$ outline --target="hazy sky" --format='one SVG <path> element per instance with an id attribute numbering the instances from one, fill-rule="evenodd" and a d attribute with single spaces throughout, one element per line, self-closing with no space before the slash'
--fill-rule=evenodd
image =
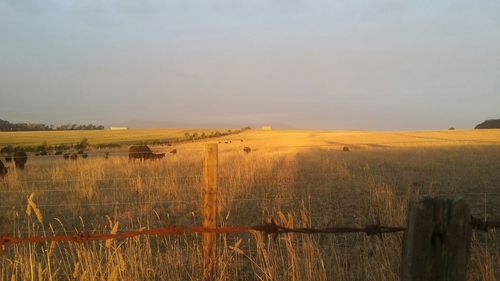
<path id="1" fill-rule="evenodd" d="M 341 0 L 245 0 L 114 1 L 66 0 L 0 0 L 0 118 L 16 122 L 34 121 L 58 124 L 66 122 L 116 124 L 132 120 L 160 121 L 198 125 L 225 123 L 239 125 L 262 123 L 283 124 L 298 128 L 351 129 L 411 129 L 468 128 L 488 118 L 500 118 L 500 1 L 481 0 L 423 1 L 388 0 L 379 1 Z"/>

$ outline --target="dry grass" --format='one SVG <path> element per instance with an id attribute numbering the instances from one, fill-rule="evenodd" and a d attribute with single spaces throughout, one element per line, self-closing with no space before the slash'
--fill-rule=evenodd
<path id="1" fill-rule="evenodd" d="M 292 226 L 362 225 L 374 222 L 378 216 L 385 225 L 401 225 L 405 223 L 407 201 L 425 194 L 449 194 L 464 197 L 471 205 L 474 215 L 500 220 L 500 133 L 496 131 L 456 131 L 432 132 L 342 132 L 296 131 L 270 132 L 252 131 L 231 137 L 232 143 L 220 143 L 219 225 L 240 225 L 257 224 L 271 217 L 281 224 Z M 57 158 L 31 157 L 25 171 L 16 171 L 12 166 L 7 177 L 0 181 L 1 233 L 11 235 L 49 235 L 53 233 L 106 232 L 158 227 L 167 224 L 200 225 L 200 189 L 203 143 L 188 143 L 177 147 L 178 153 L 156 162 L 129 163 L 127 158 L 119 153 L 106 160 L 99 154 L 91 154 L 87 160 L 67 161 Z M 388 235 L 382 240 L 362 235 L 285 235 L 275 238 L 253 233 L 241 235 L 219 235 L 218 280 L 398 280 L 402 234 Z M 176 237 L 141 237 L 120 241 L 23 245 L 12 245 L 3 248 L 0 273 L 1 280 L 200 280 L 200 237 L 195 234 Z M 469 280 L 500 280 L 500 237 L 495 231 L 485 234 L 476 232 L 473 241 Z M 32 203 L 41 211 L 43 219 L 41 224 L 35 215 L 27 216 L 26 206 L 33 191 Z M 253 148 L 249 155 L 243 152 L 244 145 Z M 345 144 L 351 148 L 351 152 L 340 151 Z M 167 150 L 171 147 L 157 147 L 156 150 Z"/>
<path id="2" fill-rule="evenodd" d="M 85 130 L 63 131 L 37 131 L 15 132 L 0 132 L 0 147 L 8 145 L 19 146 L 41 145 L 45 140 L 48 145 L 67 144 L 75 144 L 80 142 L 83 138 L 87 138 L 90 144 L 94 145 L 114 143 L 119 144 L 147 141 L 164 141 L 175 139 L 184 139 L 186 133 L 192 134 L 196 133 L 200 134 L 204 132 L 207 134 L 217 131 L 213 129 L 198 129 L 194 128 L 190 129 L 140 129 L 118 130 Z M 220 132 L 226 132 L 226 129 L 219 129 Z"/>

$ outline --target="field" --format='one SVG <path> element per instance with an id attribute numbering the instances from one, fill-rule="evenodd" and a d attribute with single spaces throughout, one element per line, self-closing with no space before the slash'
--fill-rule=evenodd
<path id="1" fill-rule="evenodd" d="M 170 225 L 200 225 L 202 164 L 204 143 L 219 142 L 219 163 L 218 224 L 222 226 L 259 224 L 271 218 L 282 225 L 319 227 L 336 225 L 359 226 L 375 222 L 379 217 L 383 225 L 405 225 L 407 202 L 423 195 L 461 196 L 469 203 L 475 216 L 490 220 L 500 220 L 500 130 L 475 130 L 396 132 L 341 131 L 267 131 L 251 130 L 239 134 L 202 141 L 181 143 L 173 147 L 155 146 L 154 151 L 167 152 L 176 147 L 177 154 L 167 154 L 163 160 L 150 162 L 129 162 L 125 148 L 110 150 L 110 159 L 105 159 L 101 150 L 90 151 L 88 159 L 66 160 L 59 156 L 31 156 L 24 171 L 17 170 L 9 163 L 9 173 L 0 183 L 0 232 L 4 235 L 32 235 L 73 234 L 83 232 L 110 233 L 115 226 L 119 232 Z M 259 233 L 218 235 L 218 280 L 399 280 L 399 268 L 402 234 L 385 235 L 383 240 L 358 234 L 308 236 L 296 234 L 266 237 Z M 195 234 L 179 236 L 144 236 L 119 241 L 76 243 L 49 243 L 4 245 L 2 249 L 0 280 L 201 280 L 201 238 Z M 474 231 L 468 280 L 500 280 L 500 232 L 492 230 L 487 233 Z M 111 138 L 115 141 L 121 141 L 120 136 L 131 132 L 115 131 L 119 135 L 106 136 L 111 131 L 96 132 L 89 135 L 79 135 L 70 140 L 67 135 L 50 133 L 29 139 L 23 132 L 18 135 L 0 135 L 0 145 L 42 142 L 76 142 L 86 136 L 91 143 Z M 143 134 L 134 132 L 134 140 L 157 137 L 172 130 L 146 130 Z M 26 214 L 28 198 L 31 193 L 40 214 Z M 242 151 L 245 145 L 253 150 L 248 155 Z M 343 146 L 349 146 L 349 152 L 342 152 Z"/>
<path id="2" fill-rule="evenodd" d="M 136 142 L 165 142 L 169 140 L 182 139 L 185 137 L 185 133 L 191 134 L 196 133 L 200 134 L 204 132 L 208 134 L 218 130 L 210 129 L 196 129 L 140 129 L 118 130 L 91 130 L 85 131 L 81 130 L 69 131 L 48 131 L 26 132 L 0 132 L 0 147 L 8 145 L 17 146 L 32 146 L 41 145 L 45 140 L 48 145 L 67 144 L 75 144 L 80 142 L 83 138 L 87 138 L 90 144 L 94 145 L 115 143 L 116 144 L 128 144 Z M 219 129 L 220 132 L 226 132 L 228 129 Z"/>

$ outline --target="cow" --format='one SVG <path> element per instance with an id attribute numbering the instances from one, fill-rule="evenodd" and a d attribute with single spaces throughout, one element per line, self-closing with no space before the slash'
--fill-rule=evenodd
<path id="1" fill-rule="evenodd" d="M 134 145 L 129 148 L 129 161 L 139 159 L 143 161 L 149 159 L 160 159 L 164 157 L 166 153 L 157 154 L 153 153 L 151 149 L 146 145 Z"/>
<path id="2" fill-rule="evenodd" d="M 68 157 L 72 160 L 77 160 L 78 156 L 78 154 L 74 153 L 73 153 Z"/>
<path id="3" fill-rule="evenodd" d="M 0 178 L 2 178 L 6 175 L 7 175 L 8 170 L 7 169 L 7 168 L 0 159 Z"/>
<path id="4" fill-rule="evenodd" d="M 169 152 L 174 155 L 177 153 L 177 149 L 174 149 Z"/>
<path id="5" fill-rule="evenodd" d="M 251 148 L 249 147 L 244 147 L 243 151 L 247 154 L 249 154 L 251 152 Z"/>
<path id="6" fill-rule="evenodd" d="M 88 155 L 87 153 L 83 153 L 82 155 L 81 153 L 81 157 L 84 159 L 85 159 L 89 156 Z"/>
<path id="7" fill-rule="evenodd" d="M 24 170 L 26 162 L 27 162 L 28 158 L 26 152 L 22 151 L 18 151 L 16 152 L 15 152 L 13 157 L 15 164 L 16 168 L 21 169 L 19 170 Z"/>
<path id="8" fill-rule="evenodd" d="M 63 153 L 63 151 L 59 150 L 58 149 L 55 153 L 55 155 L 62 155 Z"/>
<path id="9" fill-rule="evenodd" d="M 70 153 L 65 153 L 63 156 L 65 160 L 68 160 L 70 156 Z"/>
<path id="10" fill-rule="evenodd" d="M 349 147 L 345 146 L 344 146 L 342 150 L 345 152 L 349 152 L 350 151 Z"/>

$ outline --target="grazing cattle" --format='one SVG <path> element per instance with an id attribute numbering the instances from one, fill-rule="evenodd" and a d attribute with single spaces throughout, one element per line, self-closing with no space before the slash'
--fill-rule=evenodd
<path id="1" fill-rule="evenodd" d="M 109 157 L 109 152 L 105 152 L 105 159 L 108 159 Z"/>
<path id="2" fill-rule="evenodd" d="M 74 153 L 73 153 L 68 157 L 72 160 L 76 160 L 78 158 L 78 154 Z"/>
<path id="3" fill-rule="evenodd" d="M 251 152 L 251 148 L 249 147 L 244 147 L 243 151 L 247 154 Z"/>
<path id="4" fill-rule="evenodd" d="M 78 154 L 80 155 L 84 154 L 84 151 L 82 150 L 78 150 Z"/>
<path id="5" fill-rule="evenodd" d="M 177 149 L 174 149 L 169 152 L 170 153 L 174 155 L 177 153 Z"/>
<path id="6" fill-rule="evenodd" d="M 153 153 L 151 149 L 146 145 L 134 145 L 129 148 L 129 161 L 132 160 L 139 159 L 143 161 L 149 159 L 160 159 L 164 157 L 166 153 L 157 154 Z"/>
<path id="7" fill-rule="evenodd" d="M 6 168 L 1 160 L 0 161 L 0 178 L 3 178 L 7 173 L 8 172 L 7 167 Z"/>
<path id="8" fill-rule="evenodd" d="M 44 150 L 42 152 L 41 150 L 39 154 L 42 156 L 47 156 L 48 154 L 48 152 Z"/>
<path id="9" fill-rule="evenodd" d="M 68 160 L 70 156 L 70 153 L 65 153 L 63 156 L 65 160 Z"/>
<path id="10" fill-rule="evenodd" d="M 84 153 L 80 156 L 84 159 L 86 159 L 88 156 L 88 154 L 86 153 Z"/>
<path id="11" fill-rule="evenodd" d="M 26 152 L 22 151 L 18 151 L 14 153 L 14 160 L 16 168 L 21 169 L 19 170 L 24 170 L 26 162 L 27 162 L 28 158 Z"/>
<path id="12" fill-rule="evenodd" d="M 11 162 L 12 160 L 12 156 L 10 155 L 6 156 L 5 157 L 5 161 L 7 162 Z"/>
<path id="13" fill-rule="evenodd" d="M 345 152 L 349 152 L 350 151 L 349 147 L 345 146 L 344 146 L 342 150 Z"/>

